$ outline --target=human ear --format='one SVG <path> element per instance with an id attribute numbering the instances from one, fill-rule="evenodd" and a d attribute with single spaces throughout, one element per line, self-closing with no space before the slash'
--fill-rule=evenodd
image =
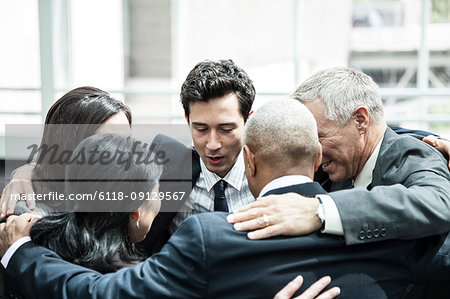
<path id="1" fill-rule="evenodd" d="M 322 161 L 322 147 L 320 143 L 318 143 L 318 151 L 316 159 L 314 166 L 314 171 L 315 173 L 318 169 Z"/>
<path id="2" fill-rule="evenodd" d="M 246 171 L 248 172 L 247 175 L 250 176 L 254 176 L 256 175 L 256 171 L 255 156 L 253 152 L 251 150 L 247 145 L 244 145 L 243 149 L 244 151 L 244 160 Z"/>
<path id="3" fill-rule="evenodd" d="M 139 220 L 140 218 L 140 211 L 139 209 L 135 211 L 130 213 L 130 222 L 135 222 Z"/>
<path id="4" fill-rule="evenodd" d="M 354 118 L 356 122 L 356 126 L 358 130 L 361 134 L 364 133 L 369 125 L 370 118 L 369 113 L 366 107 L 361 106 L 361 107 L 356 108 L 354 112 L 353 113 L 353 118 Z"/>

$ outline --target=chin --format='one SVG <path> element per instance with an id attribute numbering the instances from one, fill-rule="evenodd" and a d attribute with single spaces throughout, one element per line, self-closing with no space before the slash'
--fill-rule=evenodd
<path id="1" fill-rule="evenodd" d="M 336 182 L 342 182 L 347 180 L 347 178 L 344 178 L 346 177 L 338 174 L 329 174 L 329 179 L 330 177 L 331 181 Z"/>
<path id="2" fill-rule="evenodd" d="M 137 238 L 136 239 L 134 242 L 134 243 L 138 243 L 144 240 L 146 236 L 145 234 L 144 236 Z"/>

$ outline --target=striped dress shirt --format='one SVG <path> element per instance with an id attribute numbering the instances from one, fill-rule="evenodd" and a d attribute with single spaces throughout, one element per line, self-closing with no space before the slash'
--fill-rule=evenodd
<path id="1" fill-rule="evenodd" d="M 242 150 L 232 168 L 224 178 L 219 177 L 218 175 L 208 170 L 202 160 L 200 159 L 201 172 L 198 179 L 195 184 L 189 198 L 174 218 L 171 224 L 170 230 L 172 234 L 180 224 L 188 217 L 195 214 L 214 211 L 214 192 L 213 187 L 221 178 L 227 182 L 227 186 L 225 190 L 225 194 L 227 202 L 228 210 L 231 212 L 236 210 L 241 207 L 254 201 L 255 199 L 252 195 L 249 189 L 244 167 Z"/>

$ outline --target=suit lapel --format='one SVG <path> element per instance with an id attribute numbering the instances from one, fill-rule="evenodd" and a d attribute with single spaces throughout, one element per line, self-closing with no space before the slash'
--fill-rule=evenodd
<path id="1" fill-rule="evenodd" d="M 192 152 L 192 187 L 194 187 L 200 175 L 201 169 L 200 163 L 200 159 L 199 155 L 193 147 Z"/>
<path id="2" fill-rule="evenodd" d="M 380 149 L 376 163 L 374 169 L 372 173 L 372 181 L 370 185 L 370 190 L 373 186 L 377 186 L 381 184 L 381 180 L 383 176 L 382 166 L 383 162 L 390 161 L 393 153 L 389 153 L 390 144 L 395 141 L 398 136 L 393 130 L 388 127 L 385 133 Z"/>

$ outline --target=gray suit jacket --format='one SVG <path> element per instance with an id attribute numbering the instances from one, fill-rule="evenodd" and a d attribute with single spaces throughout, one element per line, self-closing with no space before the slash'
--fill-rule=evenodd
<path id="1" fill-rule="evenodd" d="M 373 174 L 373 179 L 367 190 L 363 188 L 357 188 L 350 190 L 343 190 L 330 193 L 336 204 L 341 217 L 347 244 L 355 244 L 388 239 L 413 239 L 448 232 L 450 228 L 450 176 L 446 161 L 440 153 L 423 142 L 409 136 L 399 136 L 387 127 Z M 333 189 L 341 189 L 343 184 L 334 184 Z"/>

